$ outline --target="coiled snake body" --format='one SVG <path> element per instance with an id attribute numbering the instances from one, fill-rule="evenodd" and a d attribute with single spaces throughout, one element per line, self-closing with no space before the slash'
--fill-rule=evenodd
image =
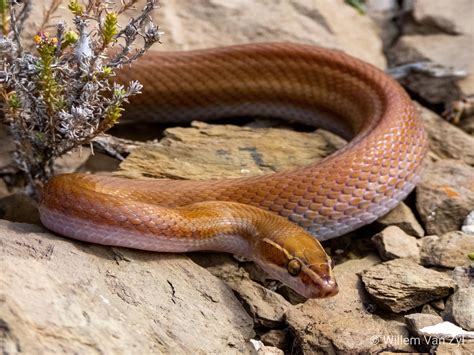
<path id="1" fill-rule="evenodd" d="M 119 75 L 119 79 L 125 81 L 130 77 L 140 80 L 144 86 L 144 93 L 133 102 L 133 112 L 142 116 L 153 115 L 157 120 L 173 122 L 253 115 L 276 117 L 326 128 L 352 140 L 343 148 L 320 162 L 293 170 L 256 177 L 210 181 L 130 180 L 113 177 L 78 174 L 59 175 L 50 180 L 44 190 L 40 207 L 41 218 L 45 226 L 65 236 L 96 243 L 167 252 L 182 252 L 194 250 L 218 250 L 243 255 L 257 262 L 269 273 L 307 297 L 324 297 L 338 292 L 328 257 L 316 239 L 325 240 L 349 232 L 378 218 L 397 205 L 415 187 L 427 148 L 427 139 L 423 126 L 409 97 L 397 83 L 376 68 L 340 52 L 307 45 L 270 43 L 244 45 L 186 52 L 152 53 Z"/>

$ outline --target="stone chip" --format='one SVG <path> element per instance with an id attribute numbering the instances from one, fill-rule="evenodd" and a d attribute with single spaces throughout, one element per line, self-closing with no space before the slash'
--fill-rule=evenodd
<path id="1" fill-rule="evenodd" d="M 428 236 L 421 239 L 421 261 L 423 265 L 432 266 L 437 266 L 450 268 L 454 268 L 458 266 L 470 266 L 471 261 L 468 257 L 468 253 L 474 251 L 474 236 L 458 231 L 454 231 L 441 235 L 443 236 Z"/>
<path id="2" fill-rule="evenodd" d="M 448 276 L 440 272 L 423 267 L 407 259 L 395 259 L 372 267 L 366 270 L 361 273 L 361 278 L 367 291 L 376 304 L 383 308 L 388 309 L 396 313 L 403 312 L 437 299 L 448 296 L 452 291 L 455 285 L 454 281 Z"/>
<path id="3" fill-rule="evenodd" d="M 417 262 L 419 261 L 419 247 L 417 239 L 405 233 L 403 230 L 396 226 L 391 226 L 386 228 L 381 232 L 372 237 L 372 240 L 375 244 L 380 255 L 383 260 L 389 260 L 399 258 L 407 258 Z"/>
<path id="4" fill-rule="evenodd" d="M 446 159 L 429 164 L 416 188 L 416 205 L 422 221 L 428 234 L 437 235 L 441 235 L 448 232 L 460 229 L 465 217 L 470 211 L 474 209 L 474 186 L 472 177 L 474 176 L 474 168 L 457 160 Z"/>

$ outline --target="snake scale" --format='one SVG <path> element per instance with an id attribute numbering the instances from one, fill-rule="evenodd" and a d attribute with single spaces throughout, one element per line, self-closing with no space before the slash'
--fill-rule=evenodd
<path id="1" fill-rule="evenodd" d="M 418 181 L 427 149 L 427 136 L 415 108 L 406 92 L 381 70 L 341 52 L 308 45 L 284 43 L 260 43 L 184 52 L 150 52 L 130 69 L 125 68 L 119 73 L 118 80 L 124 82 L 137 78 L 144 86 L 143 94 L 133 101 L 132 112 L 142 118 L 152 117 L 163 122 L 187 122 L 191 120 L 211 120 L 227 117 L 258 116 L 274 117 L 328 129 L 350 140 L 346 146 L 319 162 L 292 170 L 260 176 L 210 181 L 132 180 L 115 177 L 84 174 L 68 174 L 55 176 L 45 185 L 39 209 L 42 221 L 46 227 L 64 236 L 95 243 L 166 252 L 181 252 L 201 250 L 217 250 L 242 255 L 256 262 L 269 274 L 307 297 L 326 297 L 338 292 L 331 266 L 331 261 L 318 241 L 332 238 L 354 230 L 385 214 L 407 196 Z"/>

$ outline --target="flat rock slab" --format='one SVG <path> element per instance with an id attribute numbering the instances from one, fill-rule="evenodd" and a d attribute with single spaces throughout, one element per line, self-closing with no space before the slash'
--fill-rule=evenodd
<path id="1" fill-rule="evenodd" d="M 436 155 L 439 159 L 453 159 L 462 161 L 469 165 L 474 166 L 474 136 L 470 135 L 459 128 L 448 122 L 434 112 L 424 107 L 417 103 L 415 104 L 425 125 L 429 140 L 429 148 L 432 154 Z"/>
<path id="2" fill-rule="evenodd" d="M 443 319 L 438 315 L 423 313 L 413 313 L 405 316 L 405 321 L 410 332 L 414 337 L 419 338 L 419 342 L 422 348 L 418 350 L 429 351 L 433 344 L 437 339 L 435 338 L 425 337 L 419 330 L 425 327 L 435 325 L 443 322 Z"/>
<path id="3" fill-rule="evenodd" d="M 467 255 L 474 250 L 474 235 L 469 235 L 459 231 L 453 231 L 440 236 L 429 236 L 422 238 L 421 257 L 422 264 L 430 266 L 437 266 L 450 268 L 454 268 L 458 266 L 469 266 L 472 262 Z"/>
<path id="4" fill-rule="evenodd" d="M 420 257 L 419 252 L 418 240 L 416 238 L 406 234 L 403 230 L 396 226 L 391 226 L 386 228 L 381 232 L 372 237 L 372 240 L 375 244 L 380 255 L 383 260 L 388 260 L 400 258 L 408 258 L 418 263 Z"/>
<path id="5" fill-rule="evenodd" d="M 218 0 L 198 0 L 192 1 L 168 0 L 160 3 L 161 7 L 154 14 L 155 21 L 165 32 L 162 45 L 154 47 L 163 50 L 186 50 L 244 43 L 261 42 L 293 42 L 311 44 L 342 50 L 381 68 L 385 67 L 386 61 L 382 51 L 382 42 L 370 17 L 361 15 L 355 8 L 340 0 L 315 2 L 304 0 L 280 1 L 276 3 L 268 0 L 248 0 L 240 1 Z M 35 1 L 33 5 L 33 14 L 25 27 L 30 39 L 35 33 L 43 17 L 43 2 Z M 70 12 L 64 5 L 57 13 L 59 18 L 72 21 Z M 137 0 L 135 10 L 126 11 L 130 16 L 135 15 L 143 8 L 146 0 Z M 122 25 L 127 24 L 128 16 L 118 17 Z"/>
<path id="6" fill-rule="evenodd" d="M 335 273 L 340 289 L 339 294 L 329 299 L 309 300 L 305 303 L 292 308 L 287 314 L 287 321 L 301 345 L 301 349 L 304 354 L 324 353 L 326 354 L 345 353 L 357 354 L 362 353 L 377 353 L 384 349 L 391 349 L 395 351 L 408 352 L 415 350 L 401 340 L 408 337 L 408 332 L 404 324 L 396 321 L 386 321 L 373 312 L 377 312 L 377 307 L 366 295 L 357 273 L 368 268 L 381 261 L 372 255 L 362 259 L 348 261 L 335 267 Z"/>
<path id="7" fill-rule="evenodd" d="M 472 24 L 472 20 L 474 17 L 474 8 L 472 0 L 441 1 L 423 0 L 418 0 L 413 3 L 414 7 L 413 16 L 418 23 L 429 28 L 434 28 L 437 33 L 440 30 L 447 33 L 456 34 L 469 34 L 474 35 L 474 27 Z"/>
<path id="8" fill-rule="evenodd" d="M 191 128 L 173 128 L 165 130 L 165 138 L 158 143 L 150 143 L 133 151 L 120 165 L 122 170 L 117 173 L 121 176 L 184 179 L 210 179 L 215 178 L 252 176 L 307 165 L 323 158 L 344 145 L 344 140 L 326 131 L 320 130 L 313 133 L 296 132 L 288 129 L 272 128 L 261 128 L 257 129 L 230 125 L 213 125 L 194 121 Z"/>
<path id="9" fill-rule="evenodd" d="M 474 208 L 474 185 L 473 180 L 474 172 L 474 168 L 457 160 L 445 159 L 429 165 L 422 176 L 421 180 L 416 188 L 416 207 L 424 224 L 428 234 L 439 235 L 456 230 L 460 230 L 465 218 Z"/>
<path id="10" fill-rule="evenodd" d="M 0 221 L 0 350 L 19 349 L 25 353 L 158 353 L 251 353 L 250 339 L 253 335 L 253 322 L 235 297 L 231 288 L 183 255 L 169 255 L 90 245 L 58 238 L 36 226 Z"/>
<path id="11" fill-rule="evenodd" d="M 418 237 L 422 237 L 425 233 L 423 228 L 418 221 L 415 216 L 413 212 L 405 203 L 402 202 L 387 214 L 376 221 L 376 224 L 383 227 L 396 226 L 402 230 L 409 235 Z"/>
<path id="12" fill-rule="evenodd" d="M 429 326 L 435 325 L 443 322 L 443 320 L 440 316 L 436 315 L 421 313 L 413 313 L 405 316 L 405 320 L 410 331 L 416 336 L 420 336 L 420 329 Z"/>
<path id="13" fill-rule="evenodd" d="M 457 355 L 474 354 L 474 343 L 473 339 L 468 341 L 464 340 L 464 342 L 459 344 L 455 342 L 451 343 L 447 342 L 441 342 L 436 350 L 436 354 L 439 355 Z"/>
<path id="14" fill-rule="evenodd" d="M 251 0 L 238 1 L 220 0 L 200 0 L 191 2 L 175 0 L 168 0 L 157 13 L 158 24 L 167 32 L 163 46 L 168 50 L 204 48 L 240 43 L 273 41 L 307 43 L 343 50 L 350 54 L 383 68 L 386 62 L 382 52 L 382 42 L 378 35 L 374 24 L 368 16 L 361 16 L 358 11 L 341 0 L 315 2 L 304 0 L 285 1 Z"/>
<path id="15" fill-rule="evenodd" d="M 396 313 L 406 311 L 429 302 L 449 295 L 455 286 L 455 282 L 447 275 L 437 271 L 422 267 L 414 262 L 407 259 L 395 259 L 372 267 L 361 273 L 361 279 L 372 298 L 380 307 L 391 310 Z"/>
<path id="16" fill-rule="evenodd" d="M 461 287 L 449 298 L 447 303 L 446 308 L 444 315 L 453 321 L 464 329 L 470 331 L 474 331 L 474 285 L 470 287 Z"/>
<path id="17" fill-rule="evenodd" d="M 190 258 L 199 265 L 204 267 L 212 274 L 220 278 L 236 292 L 240 301 L 248 312 L 253 317 L 256 324 L 269 328 L 280 327 L 284 324 L 285 311 L 292 305 L 279 294 L 268 289 L 251 279 L 248 273 L 244 268 L 239 266 L 236 260 L 229 255 L 223 254 L 215 254 L 193 253 Z"/>

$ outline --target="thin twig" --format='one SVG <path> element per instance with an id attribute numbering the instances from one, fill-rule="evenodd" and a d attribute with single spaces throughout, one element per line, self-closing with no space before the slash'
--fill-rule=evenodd
<path id="1" fill-rule="evenodd" d="M 49 24 L 55 13 L 59 8 L 59 7 L 62 3 L 62 0 L 53 0 L 49 6 L 49 7 L 44 10 L 43 15 L 43 19 L 41 24 L 39 27 L 39 32 L 45 31 L 44 30 L 48 27 L 52 27 Z"/>
<path id="2" fill-rule="evenodd" d="M 134 141 L 116 137 L 107 134 L 103 134 L 93 139 L 95 140 L 92 141 L 96 150 L 104 152 L 109 155 L 121 161 L 135 149 L 146 144 L 143 142 Z"/>

